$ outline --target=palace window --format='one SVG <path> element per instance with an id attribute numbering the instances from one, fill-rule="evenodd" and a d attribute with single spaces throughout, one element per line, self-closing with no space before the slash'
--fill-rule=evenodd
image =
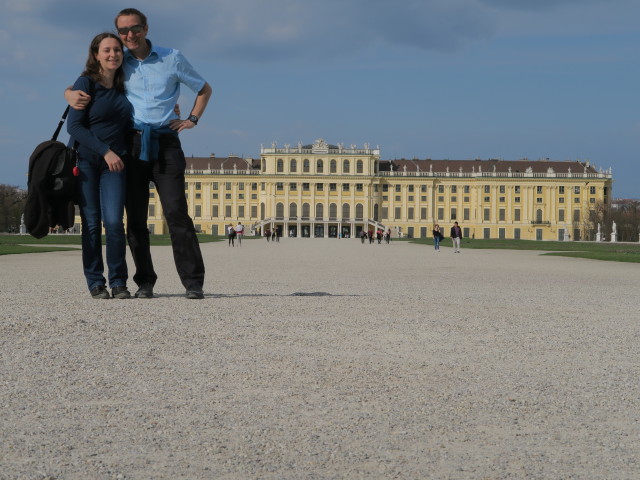
<path id="1" fill-rule="evenodd" d="M 470 193 L 470 186 L 466 185 L 465 185 L 463 189 L 463 193 L 467 194 Z"/>
<path id="2" fill-rule="evenodd" d="M 329 207 L 329 213 L 330 219 L 336 219 L 337 217 L 337 206 L 335 203 L 331 203 Z"/>
<path id="3" fill-rule="evenodd" d="M 342 206 L 342 219 L 350 219 L 350 206 L 348 203 L 344 203 Z"/>
<path id="4" fill-rule="evenodd" d="M 297 183 L 293 182 L 292 181 L 289 185 L 290 189 L 290 191 L 297 191 Z"/>
<path id="5" fill-rule="evenodd" d="M 506 189 L 505 185 L 500 185 L 499 188 L 499 192 L 500 194 L 504 194 L 506 193 Z"/>
<path id="6" fill-rule="evenodd" d="M 201 190 L 201 182 L 195 182 L 195 189 L 197 190 Z"/>
<path id="7" fill-rule="evenodd" d="M 232 217 L 232 206 L 230 205 L 226 205 L 225 208 L 225 215 L 227 218 Z"/>
<path id="8" fill-rule="evenodd" d="M 578 197 L 574 197 L 574 203 L 580 203 L 580 198 Z"/>
<path id="9" fill-rule="evenodd" d="M 426 220 L 427 218 L 427 208 L 422 207 L 420 211 L 420 219 L 422 220 Z"/>
<path id="10" fill-rule="evenodd" d="M 488 203 L 491 201 L 491 198 L 487 196 L 485 196 L 483 200 Z"/>
<path id="11" fill-rule="evenodd" d="M 438 185 L 438 193 L 444 193 L 444 185 Z"/>
<path id="12" fill-rule="evenodd" d="M 401 218 L 401 207 L 395 207 L 394 212 L 394 219 L 396 220 L 400 220 Z"/>
<path id="13" fill-rule="evenodd" d="M 350 165 L 348 160 L 343 160 L 343 173 L 349 173 L 350 171 Z"/>
<path id="14" fill-rule="evenodd" d="M 453 221 L 457 220 L 457 210 L 454 206 L 450 211 L 450 219 Z"/>
<path id="15" fill-rule="evenodd" d="M 323 173 L 323 160 L 319 159 L 318 161 L 317 159 L 317 163 L 316 172 L 319 173 Z"/>
<path id="16" fill-rule="evenodd" d="M 304 159 L 303 162 L 303 173 L 309 173 L 310 171 L 310 162 L 308 159 Z"/>
<path id="17" fill-rule="evenodd" d="M 421 196 L 420 198 L 422 202 L 426 202 L 427 200 L 427 196 Z"/>
<path id="18" fill-rule="evenodd" d="M 195 196 L 196 199 L 201 199 L 201 195 L 200 193 L 196 193 Z"/>
<path id="19" fill-rule="evenodd" d="M 580 220 L 580 211 L 579 209 L 575 209 L 573 212 L 573 221 L 575 222 L 579 222 Z"/>
<path id="20" fill-rule="evenodd" d="M 559 194 L 564 194 L 565 192 L 565 187 L 563 186 L 559 186 Z"/>
<path id="21" fill-rule="evenodd" d="M 590 193 L 591 195 L 595 195 L 596 193 L 596 188 L 595 186 L 591 186 L 590 189 Z"/>
<path id="22" fill-rule="evenodd" d="M 151 217 L 155 217 L 155 205 L 151 204 L 150 206 L 149 204 L 149 211 L 148 216 Z"/>
<path id="23" fill-rule="evenodd" d="M 225 188 L 226 190 L 230 190 L 232 189 L 232 185 L 231 182 L 226 182 L 225 184 Z"/>
<path id="24" fill-rule="evenodd" d="M 395 192 L 399 193 L 400 191 L 401 193 L 401 186 L 400 184 L 396 184 L 395 187 Z"/>
<path id="25" fill-rule="evenodd" d="M 421 185 L 421 192 L 423 193 L 427 193 L 427 185 Z"/>
<path id="26" fill-rule="evenodd" d="M 225 199 L 227 200 L 231 200 L 231 194 L 225 194 Z"/>
<path id="27" fill-rule="evenodd" d="M 290 162 L 290 172 L 294 173 L 297 172 L 297 163 L 296 159 L 291 159 Z"/>
<path id="28" fill-rule="evenodd" d="M 485 185 L 484 188 L 484 193 L 490 193 L 490 185 Z"/>
<path id="29" fill-rule="evenodd" d="M 468 203 L 470 201 L 470 197 L 466 196 L 463 198 L 463 202 Z"/>
<path id="30" fill-rule="evenodd" d="M 253 191 L 257 191 L 257 182 L 256 184 L 255 182 L 251 184 L 251 190 Z"/>
<path id="31" fill-rule="evenodd" d="M 284 204 L 280 202 L 276 204 L 276 217 L 281 218 L 285 217 L 284 216 Z"/>
<path id="32" fill-rule="evenodd" d="M 500 208 L 502 209 L 499 209 L 499 221 L 504 222 L 506 217 L 506 212 L 504 208 Z"/>
<path id="33" fill-rule="evenodd" d="M 335 183 L 330 183 L 329 186 L 329 190 L 332 191 L 337 191 L 337 184 Z"/>
<path id="34" fill-rule="evenodd" d="M 364 208 L 362 204 L 358 203 L 356 206 L 356 219 L 360 219 L 360 220 L 364 218 L 363 211 L 364 213 Z"/>
<path id="35" fill-rule="evenodd" d="M 453 194 L 457 193 L 457 187 L 456 185 L 452 185 L 450 188 L 450 192 Z"/>
<path id="36" fill-rule="evenodd" d="M 241 206 L 238 206 L 238 217 L 243 218 L 244 218 L 245 214 L 245 207 L 243 205 L 239 205 Z"/>
<path id="37" fill-rule="evenodd" d="M 337 173 L 337 164 L 336 160 L 331 160 L 330 163 L 330 173 Z"/>
<path id="38" fill-rule="evenodd" d="M 324 190 L 324 184 L 322 183 L 316 183 L 316 191 L 320 191 L 319 192 Z"/>
<path id="39" fill-rule="evenodd" d="M 306 219 L 308 219 L 310 215 L 310 206 L 308 203 L 304 203 L 302 209 L 302 217 Z"/>
<path id="40" fill-rule="evenodd" d="M 452 196 L 450 200 L 452 202 L 457 202 L 457 196 Z"/>
<path id="41" fill-rule="evenodd" d="M 490 210 L 489 208 L 485 208 L 483 213 L 484 215 L 483 217 L 484 221 L 490 221 Z"/>
<path id="42" fill-rule="evenodd" d="M 303 183 L 302 186 L 303 191 L 309 191 L 310 189 L 310 183 Z"/>
<path id="43" fill-rule="evenodd" d="M 560 209 L 559 211 L 558 209 L 558 221 L 560 222 L 564 222 L 565 220 L 565 211 L 564 209 Z"/>
<path id="44" fill-rule="evenodd" d="M 357 185 L 356 183 L 356 191 L 361 192 L 363 191 L 363 185 L 362 183 L 358 183 Z"/>
<path id="45" fill-rule="evenodd" d="M 437 210 L 437 218 L 440 222 L 441 221 L 444 219 L 444 208 L 440 207 Z"/>
<path id="46" fill-rule="evenodd" d="M 244 182 L 240 182 L 238 185 L 238 190 L 242 190 L 241 191 L 245 189 L 245 185 Z"/>
<path id="47" fill-rule="evenodd" d="M 413 220 L 414 218 L 414 209 L 413 207 L 409 207 L 407 213 L 407 219 L 409 220 Z"/>
<path id="48" fill-rule="evenodd" d="M 257 205 L 253 205 L 252 207 L 251 205 L 251 217 L 253 218 L 257 218 Z"/>
<path id="49" fill-rule="evenodd" d="M 542 194 L 543 192 L 543 187 L 541 186 L 537 186 L 536 189 L 536 193 L 538 194 Z"/>
<path id="50" fill-rule="evenodd" d="M 468 208 L 464 208 L 463 211 L 463 219 L 464 221 L 468 221 L 470 218 L 470 209 Z"/>
<path id="51" fill-rule="evenodd" d="M 290 203 L 289 208 L 289 216 L 290 218 L 294 218 L 297 217 L 297 204 L 295 203 Z"/>
<path id="52" fill-rule="evenodd" d="M 581 194 L 580 193 L 580 186 L 575 186 L 574 189 L 574 193 L 577 195 Z"/>
<path id="53" fill-rule="evenodd" d="M 521 201 L 521 197 L 515 197 L 514 200 L 515 203 L 520 203 Z"/>
<path id="54" fill-rule="evenodd" d="M 382 189 L 383 192 L 388 192 L 389 188 L 389 185 L 388 184 L 384 184 Z"/>
<path id="55" fill-rule="evenodd" d="M 521 193 L 520 188 L 520 186 L 516 185 L 514 188 L 514 193 L 519 194 Z"/>
<path id="56" fill-rule="evenodd" d="M 356 173 L 362 174 L 363 172 L 363 162 L 362 160 L 358 160 L 356 164 Z"/>
<path id="57" fill-rule="evenodd" d="M 414 185 L 408 185 L 408 192 L 413 193 L 414 191 Z"/>
<path id="58" fill-rule="evenodd" d="M 346 183 L 342 184 L 342 191 L 345 192 L 351 191 L 350 190 L 350 184 Z"/>
<path id="59" fill-rule="evenodd" d="M 410 195 L 412 196 L 408 196 L 408 201 L 412 202 L 413 200 L 414 202 L 414 196 Z"/>
<path id="60" fill-rule="evenodd" d="M 316 219 L 322 219 L 324 214 L 324 207 L 322 203 L 317 203 L 316 206 Z"/>
<path id="61" fill-rule="evenodd" d="M 277 162 L 277 173 L 282 173 L 284 168 L 284 163 L 282 159 L 278 159 Z"/>
<path id="62" fill-rule="evenodd" d="M 401 196 L 395 196 L 395 200 L 396 202 L 400 202 L 401 200 Z"/>
<path id="63" fill-rule="evenodd" d="M 521 217 L 520 210 L 521 209 L 515 209 L 514 212 L 514 220 L 515 222 L 519 222 Z"/>
<path id="64" fill-rule="evenodd" d="M 219 215 L 219 209 L 218 205 L 214 205 L 213 207 L 212 205 L 212 217 L 217 218 Z"/>
<path id="65" fill-rule="evenodd" d="M 565 203 L 565 201 L 564 197 L 560 197 L 558 200 L 559 203 Z"/>
<path id="66" fill-rule="evenodd" d="M 277 182 L 276 185 L 276 189 L 277 191 L 281 191 L 284 190 L 284 186 L 283 182 Z"/>

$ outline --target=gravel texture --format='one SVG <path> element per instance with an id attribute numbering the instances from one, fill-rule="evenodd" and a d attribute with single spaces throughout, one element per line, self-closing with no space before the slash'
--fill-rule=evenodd
<path id="1" fill-rule="evenodd" d="M 185 300 L 169 247 L 152 248 L 159 277 L 154 300 L 91 300 L 82 275 L 80 251 L 1 256 L 0 262 L 0 479 L 100 479 L 640 479 L 640 315 L 638 311 L 639 265 L 545 256 L 532 252 L 464 249 L 460 254 L 409 243 L 362 245 L 355 239 L 283 239 L 278 244 L 246 239 L 241 247 L 229 248 L 226 243 L 202 244 L 207 270 L 204 300 Z"/>

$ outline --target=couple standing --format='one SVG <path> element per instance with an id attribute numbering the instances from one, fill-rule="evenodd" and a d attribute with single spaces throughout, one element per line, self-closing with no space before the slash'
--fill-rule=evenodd
<path id="1" fill-rule="evenodd" d="M 151 258 L 148 226 L 149 183 L 153 181 L 158 192 L 170 233 L 176 267 L 189 299 L 203 299 L 204 264 L 193 222 L 189 216 L 184 190 L 185 159 L 178 133 L 194 127 L 205 110 L 212 93 L 211 87 L 194 69 L 179 51 L 154 45 L 147 38 L 148 28 L 146 16 L 136 9 L 130 8 L 121 11 L 114 20 L 118 36 L 107 32 L 96 36 L 91 43 L 85 70 L 73 87 L 65 92 L 65 98 L 71 106 L 67 128 L 71 137 L 70 143 L 77 143 L 80 170 L 78 200 L 82 222 L 82 255 L 84 272 L 92 298 L 131 298 L 126 283 L 128 276 L 123 215 L 126 206 L 127 216 L 127 239 L 136 267 L 134 279 L 138 287 L 135 297 L 151 299 L 157 278 Z M 180 92 L 181 82 L 198 94 L 187 120 L 180 120 L 174 111 Z M 101 222 L 104 222 L 110 295 L 107 289 L 102 258 Z"/>

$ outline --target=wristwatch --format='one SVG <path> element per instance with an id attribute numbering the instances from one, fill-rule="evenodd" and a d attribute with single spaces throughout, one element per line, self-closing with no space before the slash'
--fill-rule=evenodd
<path id="1" fill-rule="evenodd" d="M 188 118 L 188 120 L 194 123 L 194 125 L 197 125 L 199 120 L 198 116 L 191 114 Z"/>

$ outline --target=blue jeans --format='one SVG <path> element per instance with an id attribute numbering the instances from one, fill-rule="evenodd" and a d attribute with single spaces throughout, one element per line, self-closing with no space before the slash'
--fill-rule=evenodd
<path id="1" fill-rule="evenodd" d="M 123 221 L 126 186 L 126 172 L 110 172 L 104 159 L 95 155 L 87 155 L 79 158 L 78 165 L 80 170 L 78 191 L 80 212 L 82 223 L 82 256 L 84 272 L 89 290 L 101 285 L 105 285 L 104 268 L 102 249 L 102 224 L 104 223 L 106 242 L 106 256 L 109 273 L 109 285 L 112 289 L 117 286 L 126 286 L 128 275 L 126 260 L 126 240 Z"/>
<path id="2" fill-rule="evenodd" d="M 434 236 L 434 246 L 435 250 L 439 250 L 440 238 L 439 236 Z"/>

